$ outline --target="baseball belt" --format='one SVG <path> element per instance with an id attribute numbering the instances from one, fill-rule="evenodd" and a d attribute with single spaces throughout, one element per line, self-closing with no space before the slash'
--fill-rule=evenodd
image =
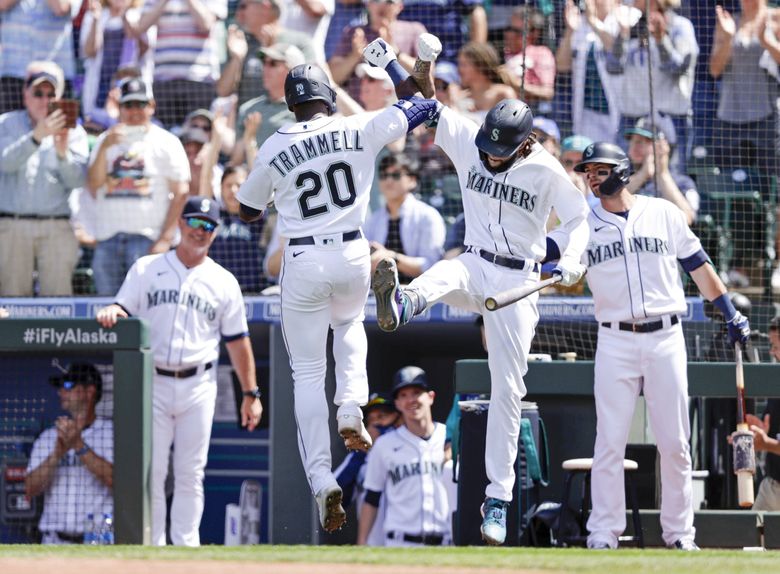
<path id="1" fill-rule="evenodd" d="M 386 534 L 389 539 L 399 539 L 407 542 L 435 546 L 442 545 L 444 540 L 444 536 L 440 534 L 429 534 L 415 535 L 391 531 Z"/>
<path id="2" fill-rule="evenodd" d="M 313 236 L 308 236 L 304 237 L 293 238 L 289 240 L 289 245 L 293 246 L 310 245 L 315 245 L 316 242 Z M 354 240 L 358 239 L 362 237 L 362 233 L 360 229 L 349 232 L 344 232 L 341 239 L 345 242 Z"/>
<path id="3" fill-rule="evenodd" d="M 664 328 L 664 322 L 662 318 L 661 320 L 639 323 L 613 322 L 602 322 L 601 325 L 605 327 L 636 333 L 649 333 L 657 331 Z M 679 321 L 678 315 L 672 315 L 670 319 L 669 326 L 676 325 Z"/>
<path id="4" fill-rule="evenodd" d="M 155 367 L 156 373 L 163 376 L 180 379 L 188 378 L 198 373 L 199 366 L 189 368 L 180 370 L 169 370 L 158 367 Z M 203 372 L 207 371 L 212 368 L 213 362 L 209 362 L 204 365 Z"/>
<path id="5" fill-rule="evenodd" d="M 526 260 L 521 258 L 515 258 L 496 254 L 474 247 L 469 246 L 465 251 L 477 254 L 483 259 L 496 265 L 517 270 L 528 270 L 535 273 L 539 272 L 540 267 L 538 262 Z"/>

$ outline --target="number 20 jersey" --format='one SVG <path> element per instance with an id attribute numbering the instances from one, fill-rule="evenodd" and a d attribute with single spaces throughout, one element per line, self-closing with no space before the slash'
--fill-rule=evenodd
<path id="1" fill-rule="evenodd" d="M 399 108 L 391 107 L 379 113 L 362 113 L 347 117 L 336 115 L 284 126 L 265 141 L 258 152 L 252 172 L 239 191 L 238 198 L 241 203 L 255 209 L 264 210 L 272 200 L 278 212 L 279 235 L 291 238 L 327 233 L 347 232 L 360 228 L 366 218 L 370 191 L 374 177 L 376 156 L 385 145 L 405 135 L 409 124 Z"/>

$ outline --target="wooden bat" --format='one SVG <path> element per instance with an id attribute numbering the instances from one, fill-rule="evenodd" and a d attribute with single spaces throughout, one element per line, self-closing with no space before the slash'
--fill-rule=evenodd
<path id="1" fill-rule="evenodd" d="M 746 420 L 744 377 L 741 343 L 735 343 L 735 349 L 737 404 L 737 419 L 736 432 L 732 441 L 734 452 L 734 471 L 737 476 L 738 486 L 738 499 L 740 507 L 751 507 L 754 502 L 754 488 L 753 477 L 755 470 L 755 454 L 753 442 L 753 437 Z"/>
<path id="2" fill-rule="evenodd" d="M 485 307 L 490 311 L 495 311 L 514 303 L 550 285 L 560 282 L 563 279 L 561 275 L 556 274 L 531 286 L 512 288 L 487 298 L 484 303 Z"/>

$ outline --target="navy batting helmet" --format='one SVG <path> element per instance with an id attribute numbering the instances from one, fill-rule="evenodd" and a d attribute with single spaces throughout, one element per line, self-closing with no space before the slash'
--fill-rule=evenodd
<path id="1" fill-rule="evenodd" d="M 615 166 L 619 166 L 623 163 L 627 163 L 628 159 L 624 151 L 618 146 L 614 144 L 605 142 L 597 142 L 591 144 L 583 150 L 582 160 L 573 168 L 577 172 L 584 173 L 586 164 L 599 163 Z"/>
<path id="2" fill-rule="evenodd" d="M 328 106 L 331 114 L 336 111 L 336 92 L 331 88 L 328 77 L 320 67 L 314 64 L 302 64 L 291 69 L 285 80 L 285 99 L 289 110 L 293 112 L 293 106 L 314 100 L 323 100 Z"/>
<path id="3" fill-rule="evenodd" d="M 528 138 L 533 129 L 533 116 L 531 110 L 523 101 L 516 99 L 505 99 L 496 104 L 488 113 L 475 139 L 476 146 L 483 152 L 495 157 L 508 157 L 513 155 Z"/>

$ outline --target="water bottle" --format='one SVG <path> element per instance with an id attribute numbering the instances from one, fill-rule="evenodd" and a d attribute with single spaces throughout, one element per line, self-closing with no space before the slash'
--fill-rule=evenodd
<path id="1" fill-rule="evenodd" d="M 97 533 L 95 526 L 94 513 L 88 513 L 85 520 L 84 525 L 84 536 L 83 543 L 86 545 L 96 545 L 99 543 Z"/>
<path id="2" fill-rule="evenodd" d="M 103 518 L 99 544 L 106 545 L 114 545 L 114 530 L 112 514 L 110 513 L 104 513 Z"/>

